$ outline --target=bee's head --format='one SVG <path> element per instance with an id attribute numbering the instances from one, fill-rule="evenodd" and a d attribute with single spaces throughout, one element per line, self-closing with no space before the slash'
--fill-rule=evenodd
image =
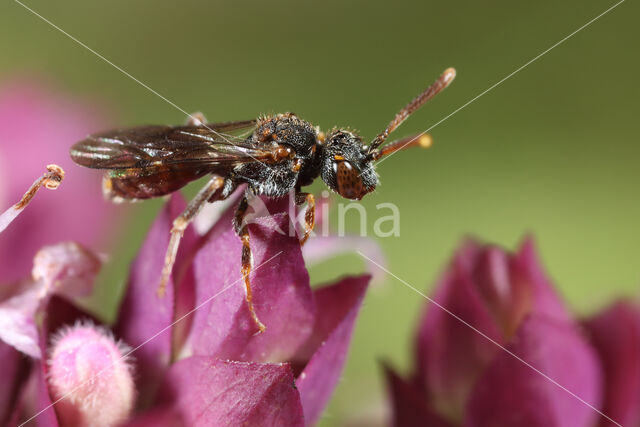
<path id="1" fill-rule="evenodd" d="M 384 145 L 388 136 L 414 112 L 430 99 L 450 84 L 456 75 L 456 71 L 452 68 L 447 68 L 436 81 L 408 104 L 400 111 L 381 133 L 376 136 L 369 146 L 364 146 L 360 137 L 352 132 L 341 129 L 331 131 L 322 144 L 322 163 L 321 174 L 322 178 L 329 187 L 345 198 L 355 200 L 359 200 L 368 193 L 374 190 L 378 183 L 378 178 L 374 168 L 374 162 L 397 151 L 416 146 L 427 148 L 432 144 L 431 136 L 425 133 L 403 138 L 399 140 Z"/>
<path id="2" fill-rule="evenodd" d="M 363 146 L 361 137 L 352 132 L 340 129 L 333 131 L 327 136 L 323 147 L 324 151 L 321 175 L 323 180 L 331 189 L 347 199 L 359 200 L 368 193 L 374 190 L 378 183 L 378 178 L 373 165 L 371 156 L 368 156 L 366 150 Z"/>

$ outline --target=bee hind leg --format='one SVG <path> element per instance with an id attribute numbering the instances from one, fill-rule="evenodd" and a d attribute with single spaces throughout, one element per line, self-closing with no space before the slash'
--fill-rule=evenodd
<path id="1" fill-rule="evenodd" d="M 224 186 L 225 180 L 218 176 L 213 176 L 209 182 L 199 192 L 187 206 L 183 213 L 173 221 L 169 243 L 165 256 L 165 259 L 157 292 L 158 297 L 163 298 L 166 291 L 166 287 L 168 282 L 175 262 L 180 241 L 186 228 L 205 204 L 223 198 L 219 196 Z"/>
<path id="2" fill-rule="evenodd" d="M 245 219 L 249 205 L 248 203 L 247 196 L 244 196 L 237 209 L 234 219 L 234 226 L 236 231 L 242 242 L 242 262 L 241 271 L 245 286 L 246 291 L 245 296 L 250 315 L 258 330 L 257 334 L 264 332 L 267 328 L 259 319 L 255 311 L 252 298 L 252 291 L 250 277 L 252 262 L 252 255 L 250 245 L 250 237 Z"/>

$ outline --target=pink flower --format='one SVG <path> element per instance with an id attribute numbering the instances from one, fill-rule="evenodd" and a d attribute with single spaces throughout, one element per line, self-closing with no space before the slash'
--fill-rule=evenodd
<path id="1" fill-rule="evenodd" d="M 426 425 L 447 426 L 461 425 L 468 426 L 518 425 L 527 426 L 592 426 L 601 419 L 597 412 L 526 365 L 523 360 L 596 408 L 600 408 L 603 396 L 601 365 L 597 354 L 584 336 L 580 327 L 571 317 L 540 266 L 531 240 L 526 240 L 518 253 L 510 254 L 496 247 L 480 245 L 471 241 L 462 245 L 438 284 L 433 299 L 444 308 L 472 326 L 475 330 L 435 305 L 428 304 L 416 338 L 417 368 L 407 381 L 387 368 L 387 376 L 394 407 L 394 424 L 398 426 Z"/>
<path id="2" fill-rule="evenodd" d="M 88 246 L 94 246 L 108 235 L 108 224 L 114 220 L 114 207 L 102 200 L 99 174 L 77 166 L 69 158 L 68 151 L 71 144 L 104 125 L 95 106 L 88 102 L 66 96 L 49 87 L 33 81 L 22 80 L 1 84 L 0 89 L 0 214 L 19 200 L 35 179 L 43 174 L 46 165 L 53 163 L 61 166 L 66 173 L 66 180 L 55 192 L 41 191 L 23 213 L 5 230 L 0 234 L 0 287 L 28 276 L 33 255 L 42 247 L 64 241 L 77 241 Z"/>
<path id="3" fill-rule="evenodd" d="M 30 281 L 23 279 L 30 276 L 33 256 L 44 246 L 56 244 L 61 241 L 76 240 L 93 246 L 108 233 L 107 223 L 113 216 L 114 209 L 103 202 L 99 189 L 100 177 L 72 164 L 68 155 L 69 144 L 101 125 L 96 109 L 89 103 L 62 95 L 49 87 L 25 79 L 0 85 L 0 212 L 4 212 L 19 200 L 32 183 L 45 172 L 45 165 L 55 163 L 62 166 L 68 177 L 56 192 L 41 191 L 29 206 L 0 235 L 0 361 L 0 377 L 3 382 L 0 393 L 0 424 L 4 425 L 16 404 L 19 393 L 24 387 L 30 364 L 17 349 L 33 357 L 40 357 L 41 351 L 35 326 L 49 300 L 65 290 L 52 285 L 63 283 L 67 273 L 57 272 L 59 280 L 50 282 L 48 290 L 44 286 L 45 275 Z M 70 251 L 82 258 L 87 252 L 79 246 L 55 246 L 63 252 Z M 59 265 L 67 265 L 74 262 L 59 252 L 55 255 Z M 96 258 L 80 264 L 91 269 Z M 74 283 L 83 287 L 87 282 L 81 280 Z M 67 288 L 67 295 L 73 294 L 73 289 Z M 47 254 L 50 249 L 44 249 L 40 254 Z"/>
<path id="4" fill-rule="evenodd" d="M 356 316 L 369 280 L 368 276 L 345 278 L 335 284 L 312 291 L 297 237 L 280 234 L 277 230 L 288 230 L 289 217 L 283 213 L 257 220 L 249 226 L 254 262 L 252 282 L 258 315 L 268 327 L 267 331 L 257 336 L 244 299 L 244 289 L 239 276 L 241 243 L 231 226 L 232 209 L 226 212 L 207 234 L 199 238 L 190 230 L 185 234 L 172 279 L 179 286 L 170 288 L 162 301 L 157 300 L 154 283 L 158 283 L 172 219 L 186 206 L 181 198 L 174 196 L 153 225 L 132 267 L 127 293 L 122 305 L 116 331 L 132 347 L 142 346 L 134 354 L 140 368 L 137 385 L 140 393 L 139 408 L 152 408 L 135 421 L 134 425 L 157 425 L 158 418 L 192 424 L 199 420 L 215 425 L 223 422 L 232 425 L 311 425 L 319 418 L 337 382 L 343 366 Z M 269 212 L 283 212 L 287 207 L 269 201 Z"/>
<path id="5" fill-rule="evenodd" d="M 35 256 L 32 272 L 32 278 L 23 280 L 19 285 L 6 289 L 0 300 L 0 379 L 4 385 L 0 394 L 0 424 L 11 425 L 20 419 L 23 406 L 36 401 L 36 396 L 29 396 L 35 388 L 40 395 L 42 405 L 50 401 L 44 380 L 46 369 L 44 362 L 47 352 L 48 335 L 64 324 L 72 324 L 78 317 L 88 317 L 75 306 L 81 299 L 91 293 L 94 279 L 102 263 L 94 254 L 75 243 L 63 243 L 42 248 Z M 19 353 L 30 356 L 32 360 L 26 358 Z"/>
<path id="6" fill-rule="evenodd" d="M 624 426 L 640 426 L 640 308 L 636 305 L 628 302 L 620 301 L 601 313 L 585 321 L 585 325 L 592 343 L 596 349 L 601 360 L 604 373 L 604 399 L 602 407 L 603 412 Z M 615 425 L 606 419 L 601 419 L 599 425 L 603 427 Z"/>
<path id="7" fill-rule="evenodd" d="M 276 229 L 287 230 L 288 216 L 282 212 L 249 225 L 254 259 L 254 300 L 259 317 L 269 326 L 266 332 L 255 337 L 240 278 L 240 242 L 232 227 L 230 210 L 206 234 L 198 237 L 191 229 L 186 233 L 172 277 L 173 285 L 160 300 L 156 292 L 172 220 L 186 205 L 180 196 L 174 195 L 155 221 L 131 269 L 128 286 L 113 334 L 84 320 L 97 321 L 77 307 L 79 298 L 88 294 L 100 260 L 75 243 L 44 248 L 35 258 L 32 279 L 24 282 L 24 289 L 0 303 L 0 319 L 22 319 L 9 326 L 13 340 L 0 335 L 5 342 L 0 349 L 15 348 L 35 358 L 27 364 L 13 353 L 0 353 L 3 363 L 13 363 L 11 370 L 1 366 L 0 373 L 10 386 L 0 402 L 0 421 L 10 425 L 35 417 L 40 425 L 115 425 L 125 420 L 129 425 L 149 426 L 206 424 L 303 426 L 317 422 L 337 383 L 344 364 L 355 320 L 370 276 L 350 277 L 312 291 L 297 237 L 280 234 Z M 281 212 L 283 206 L 269 202 L 270 212 Z M 117 340 L 133 348 L 128 351 Z M 19 295 L 21 304 L 13 303 Z"/>

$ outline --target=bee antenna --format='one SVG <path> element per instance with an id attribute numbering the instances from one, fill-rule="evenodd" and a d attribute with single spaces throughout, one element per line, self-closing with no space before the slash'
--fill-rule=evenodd
<path id="1" fill-rule="evenodd" d="M 383 144 L 391 132 L 392 132 L 406 120 L 409 116 L 450 84 L 456 76 L 456 72 L 454 68 L 447 68 L 434 83 L 433 83 L 424 91 L 416 97 L 397 113 L 395 117 L 381 133 L 375 137 L 369 147 L 368 153 L 371 155 Z"/>
<path id="2" fill-rule="evenodd" d="M 386 145 L 382 148 L 368 153 L 366 158 L 370 161 L 377 161 L 382 157 L 406 148 L 415 147 L 428 148 L 432 146 L 433 142 L 432 136 L 426 133 L 422 133 L 420 134 L 414 135 L 397 140 Z"/>

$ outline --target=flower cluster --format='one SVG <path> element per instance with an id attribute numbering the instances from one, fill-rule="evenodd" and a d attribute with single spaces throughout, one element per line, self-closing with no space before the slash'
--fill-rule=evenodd
<path id="1" fill-rule="evenodd" d="M 232 227 L 232 208 L 221 215 L 219 220 L 199 234 L 190 228 L 186 231 L 166 294 L 159 298 L 157 290 L 172 222 L 187 206 L 179 194 L 172 196 L 153 224 L 130 269 L 126 291 L 114 326 L 103 325 L 84 308 L 104 259 L 77 242 L 49 244 L 67 234 L 92 246 L 100 236 L 89 225 L 98 228 L 102 213 L 89 208 L 80 215 L 72 209 L 79 200 L 99 200 L 98 182 L 84 190 L 70 176 L 57 200 L 40 197 L 1 234 L 0 323 L 0 424 L 12 426 L 28 421 L 47 426 L 87 426 L 270 425 L 299 426 L 315 424 L 324 409 L 341 374 L 357 314 L 369 282 L 370 275 L 346 277 L 333 284 L 312 290 L 298 238 L 277 232 L 288 229 L 289 220 L 284 202 L 265 202 L 269 212 L 276 214 L 256 219 L 249 225 L 254 265 L 252 277 L 255 308 L 268 330 L 257 337 L 246 304 L 240 270 L 241 243 Z M 329 256 L 339 242 L 331 238 L 317 238 L 307 242 L 313 259 Z M 49 139 L 30 140 L 31 149 L 56 138 L 55 127 Z M 24 273 L 24 260 L 31 249 L 31 274 Z M 79 136 L 73 130 L 63 135 L 65 146 Z M 16 188 L 26 185 L 33 176 L 16 179 Z M 37 220 L 53 229 L 40 235 Z M 11 99 L 19 112 L 20 96 Z M 58 113 L 42 108 L 43 115 Z M 351 243 L 371 245 L 363 239 Z"/>
<path id="2" fill-rule="evenodd" d="M 246 304 L 240 276 L 241 243 L 231 226 L 232 210 L 227 211 L 207 234 L 198 238 L 193 232 L 185 234 L 172 279 L 180 285 L 170 289 L 160 302 L 151 283 L 158 283 L 172 218 L 184 209 L 184 203 L 175 195 L 154 224 L 132 267 L 127 293 L 122 304 L 116 331 L 128 344 L 137 348 L 139 405 L 153 408 L 153 417 L 160 410 L 163 418 L 177 417 L 190 425 L 200 418 L 233 424 L 295 425 L 314 424 L 326 404 L 341 372 L 355 318 L 369 280 L 369 276 L 347 278 L 312 292 L 297 237 L 284 235 L 275 230 L 287 228 L 289 217 L 283 213 L 260 219 L 249 225 L 254 263 L 253 282 L 257 313 L 269 329 L 257 336 Z M 269 212 L 282 211 L 274 203 Z"/>
<path id="3" fill-rule="evenodd" d="M 239 274 L 241 244 L 231 226 L 231 210 L 204 236 L 186 233 L 172 280 L 175 284 L 162 299 L 156 293 L 172 220 L 186 205 L 179 196 L 174 196 L 156 219 L 131 269 L 128 286 L 113 333 L 88 321 L 91 317 L 79 308 L 78 299 L 90 293 L 94 277 L 101 260 L 75 242 L 44 247 L 35 257 L 32 277 L 0 303 L 0 318 L 5 324 L 0 333 L 5 355 L 3 367 L 13 360 L 15 366 L 26 365 L 15 349 L 34 358 L 30 368 L 8 370 L 4 375 L 15 391 L 3 405 L 5 420 L 23 420 L 32 415 L 50 425 L 112 425 L 127 421 L 133 425 L 194 425 L 205 419 L 207 425 L 306 425 L 315 423 L 328 401 L 341 373 L 356 316 L 369 280 L 369 275 L 341 279 L 338 283 L 312 291 L 297 238 L 277 233 L 272 225 L 284 228 L 289 220 L 285 213 L 258 220 L 249 226 L 255 262 L 253 281 L 257 311 L 269 329 L 255 337 Z M 115 341 L 114 336 L 130 346 Z"/>
<path id="4" fill-rule="evenodd" d="M 35 176 L 41 174 L 42 158 L 61 164 L 69 176 L 57 194 L 39 195 L 20 217 L 11 207 L 0 218 L 0 425 L 14 426 L 29 422 L 47 426 L 312 425 L 319 419 L 339 379 L 344 364 L 356 318 L 371 276 L 346 277 L 333 284 L 312 290 L 305 264 L 355 247 L 380 262 L 379 248 L 366 238 L 321 236 L 311 239 L 302 253 L 297 236 L 280 232 L 290 228 L 287 201 L 263 201 L 268 216 L 257 215 L 249 227 L 253 259 L 252 282 L 256 312 L 268 329 L 258 336 L 247 306 L 240 271 L 242 245 L 232 227 L 233 209 L 202 218 L 197 227 L 186 229 L 166 294 L 159 298 L 157 290 L 173 220 L 187 205 L 180 195 L 173 195 L 154 222 L 131 267 L 115 325 L 104 325 L 85 309 L 104 259 L 92 251 L 110 228 L 106 219 L 114 215 L 97 192 L 99 177 L 74 167 L 67 158 L 68 144 L 96 126 L 86 107 L 22 85 L 0 93 L 0 208 L 17 200 Z M 406 379 L 387 366 L 385 372 L 393 404 L 394 426 L 582 426 L 640 425 L 640 307 L 623 301 L 586 320 L 576 320 L 556 293 L 538 261 L 534 245 L 529 238 L 516 254 L 468 240 L 460 247 L 436 288 L 433 301 L 423 314 L 415 340 L 416 367 Z M 63 175 L 54 168 L 37 182 L 56 188 Z M 88 208 L 77 210 L 79 200 Z"/>
<path id="5" fill-rule="evenodd" d="M 437 285 L 433 299 L 438 306 L 429 304 L 420 322 L 416 338 L 416 368 L 408 379 L 403 379 L 387 366 L 386 374 L 393 405 L 393 424 L 397 426 L 491 426 L 495 425 L 544 426 L 615 426 L 612 420 L 623 425 L 639 425 L 640 418 L 640 308 L 622 301 L 603 313 L 583 322 L 574 319 L 553 289 L 551 283 L 540 266 L 533 243 L 529 238 L 516 254 L 511 254 L 493 246 L 467 241 L 459 249 Z"/>

